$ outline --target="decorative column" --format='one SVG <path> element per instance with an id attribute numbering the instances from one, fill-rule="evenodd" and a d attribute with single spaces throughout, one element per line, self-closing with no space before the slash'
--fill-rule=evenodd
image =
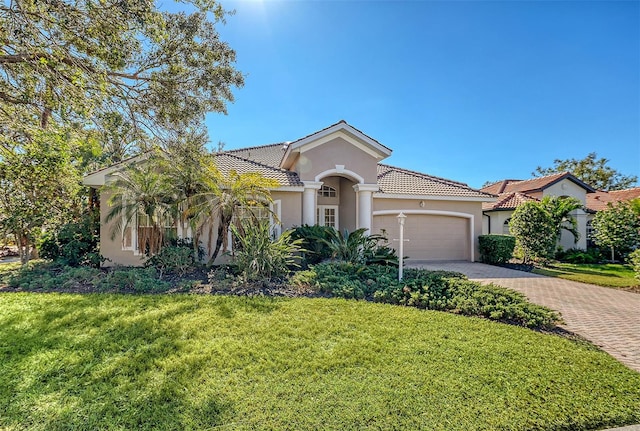
<path id="1" fill-rule="evenodd" d="M 302 224 L 311 226 L 316 224 L 316 200 L 317 192 L 322 186 L 323 182 L 303 181 L 304 187 L 303 193 L 302 212 Z"/>
<path id="2" fill-rule="evenodd" d="M 357 228 L 367 228 L 367 234 L 370 234 L 372 223 L 372 193 L 379 191 L 379 186 L 376 184 L 368 184 L 360 183 L 353 186 L 358 196 L 357 224 Z"/>

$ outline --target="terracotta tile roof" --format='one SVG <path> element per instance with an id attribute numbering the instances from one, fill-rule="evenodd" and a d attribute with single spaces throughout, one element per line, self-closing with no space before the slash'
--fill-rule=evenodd
<path id="1" fill-rule="evenodd" d="M 586 195 L 586 206 L 588 210 L 594 211 L 600 211 L 606 209 L 608 203 L 613 203 L 623 201 L 627 201 L 640 198 L 640 187 L 615 191 L 599 191 Z"/>
<path id="2" fill-rule="evenodd" d="M 219 153 L 214 155 L 216 167 L 224 174 L 227 174 L 229 171 L 234 170 L 239 173 L 243 173 L 256 172 L 262 174 L 264 177 L 278 180 L 281 186 L 302 186 L 303 184 L 296 173 L 271 166 L 255 161 L 243 158 L 229 152 Z M 253 147 L 252 150 L 259 147 Z"/>
<path id="3" fill-rule="evenodd" d="M 254 161 L 272 167 L 279 167 L 280 162 L 287 147 L 288 143 L 276 143 L 274 144 L 251 147 L 225 151 L 223 153 L 234 155 L 241 158 Z"/>
<path id="4" fill-rule="evenodd" d="M 446 196 L 482 198 L 492 199 L 495 196 L 471 188 L 466 184 L 421 173 L 400 168 L 384 164 L 378 164 L 377 171 L 377 180 L 381 192 L 387 194 L 404 194 L 413 195 Z"/>
<path id="5" fill-rule="evenodd" d="M 375 142 L 379 145 L 390 151 L 392 151 L 390 148 L 385 146 L 375 139 L 371 137 L 342 119 L 339 121 L 322 129 L 309 134 L 296 140 L 290 143 L 294 143 L 300 141 L 301 141 L 314 135 L 322 133 L 322 132 L 342 123 L 347 125 L 360 133 Z"/>
<path id="6" fill-rule="evenodd" d="M 586 184 L 569 172 L 563 172 L 527 180 L 505 180 L 494 183 L 481 189 L 483 191 L 489 193 L 497 194 L 513 192 L 520 192 L 525 193 L 530 192 L 541 191 L 562 180 L 567 179 L 586 189 L 588 194 L 596 190 Z"/>
<path id="7" fill-rule="evenodd" d="M 519 192 L 513 192 L 511 193 L 503 193 L 499 195 L 496 202 L 489 202 L 483 203 L 483 211 L 500 210 L 510 210 L 514 209 L 521 204 L 528 201 L 537 201 L 538 199 Z"/>

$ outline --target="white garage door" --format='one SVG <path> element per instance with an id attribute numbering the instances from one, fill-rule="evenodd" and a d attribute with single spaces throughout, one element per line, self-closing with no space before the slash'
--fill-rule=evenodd
<path id="1" fill-rule="evenodd" d="M 404 238 L 410 240 L 404 243 L 404 255 L 411 260 L 470 260 L 469 229 L 469 220 L 465 218 L 449 216 L 414 214 L 409 214 L 405 222 Z M 385 230 L 392 246 L 397 249 L 399 242 L 391 240 L 399 238 L 399 227 L 396 215 L 381 215 L 373 217 L 373 233 L 379 233 L 381 229 Z"/>

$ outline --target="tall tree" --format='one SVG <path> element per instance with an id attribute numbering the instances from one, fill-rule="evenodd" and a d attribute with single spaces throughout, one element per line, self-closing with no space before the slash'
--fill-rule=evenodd
<path id="1" fill-rule="evenodd" d="M 22 116 L 37 118 L 41 127 L 46 127 L 52 120 L 64 122 L 97 118 L 106 113 L 118 112 L 127 117 L 134 126 L 159 133 L 167 128 L 188 126 L 201 122 L 207 112 L 225 112 L 225 103 L 234 99 L 230 88 L 243 85 L 243 76 L 234 69 L 235 53 L 220 37 L 214 25 L 224 21 L 226 13 L 215 0 L 190 0 L 196 10 L 190 14 L 159 11 L 153 0 L 65 0 L 49 1 L 27 0 L 7 0 L 0 7 L 0 105 L 0 122 L 13 122 L 18 110 Z"/>
<path id="2" fill-rule="evenodd" d="M 538 166 L 532 174 L 534 176 L 542 176 L 564 172 L 570 172 L 585 183 L 598 190 L 620 190 L 628 188 L 632 186 L 638 181 L 638 177 L 625 175 L 608 166 L 609 160 L 605 158 L 598 158 L 596 153 L 592 152 L 582 159 L 569 159 L 563 160 L 555 158 L 553 167 L 545 168 Z"/>
<path id="3" fill-rule="evenodd" d="M 13 235 L 19 248 L 22 264 L 28 263 L 32 249 L 43 228 L 51 228 L 73 216 L 75 200 L 79 186 L 79 174 L 71 160 L 73 138 L 64 132 L 50 130 L 46 131 L 36 130 L 25 140 L 12 146 L 6 140 L 0 147 L 0 230 Z"/>

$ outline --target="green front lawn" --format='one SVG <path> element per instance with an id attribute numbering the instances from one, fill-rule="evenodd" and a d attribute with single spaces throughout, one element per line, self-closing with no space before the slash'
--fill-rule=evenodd
<path id="1" fill-rule="evenodd" d="M 555 263 L 548 267 L 534 269 L 533 273 L 576 281 L 608 287 L 626 288 L 640 292 L 640 281 L 636 278 L 633 270 L 628 265 L 614 264 L 581 264 Z"/>
<path id="2" fill-rule="evenodd" d="M 152 295 L 0 293 L 0 429 L 12 430 L 113 429 L 205 429 L 246 430 L 253 429 L 302 430 L 321 429 L 540 430 L 597 429 L 640 422 L 640 376 L 590 345 L 490 321 L 413 308 L 341 299 L 286 299 L 193 295 Z"/>

